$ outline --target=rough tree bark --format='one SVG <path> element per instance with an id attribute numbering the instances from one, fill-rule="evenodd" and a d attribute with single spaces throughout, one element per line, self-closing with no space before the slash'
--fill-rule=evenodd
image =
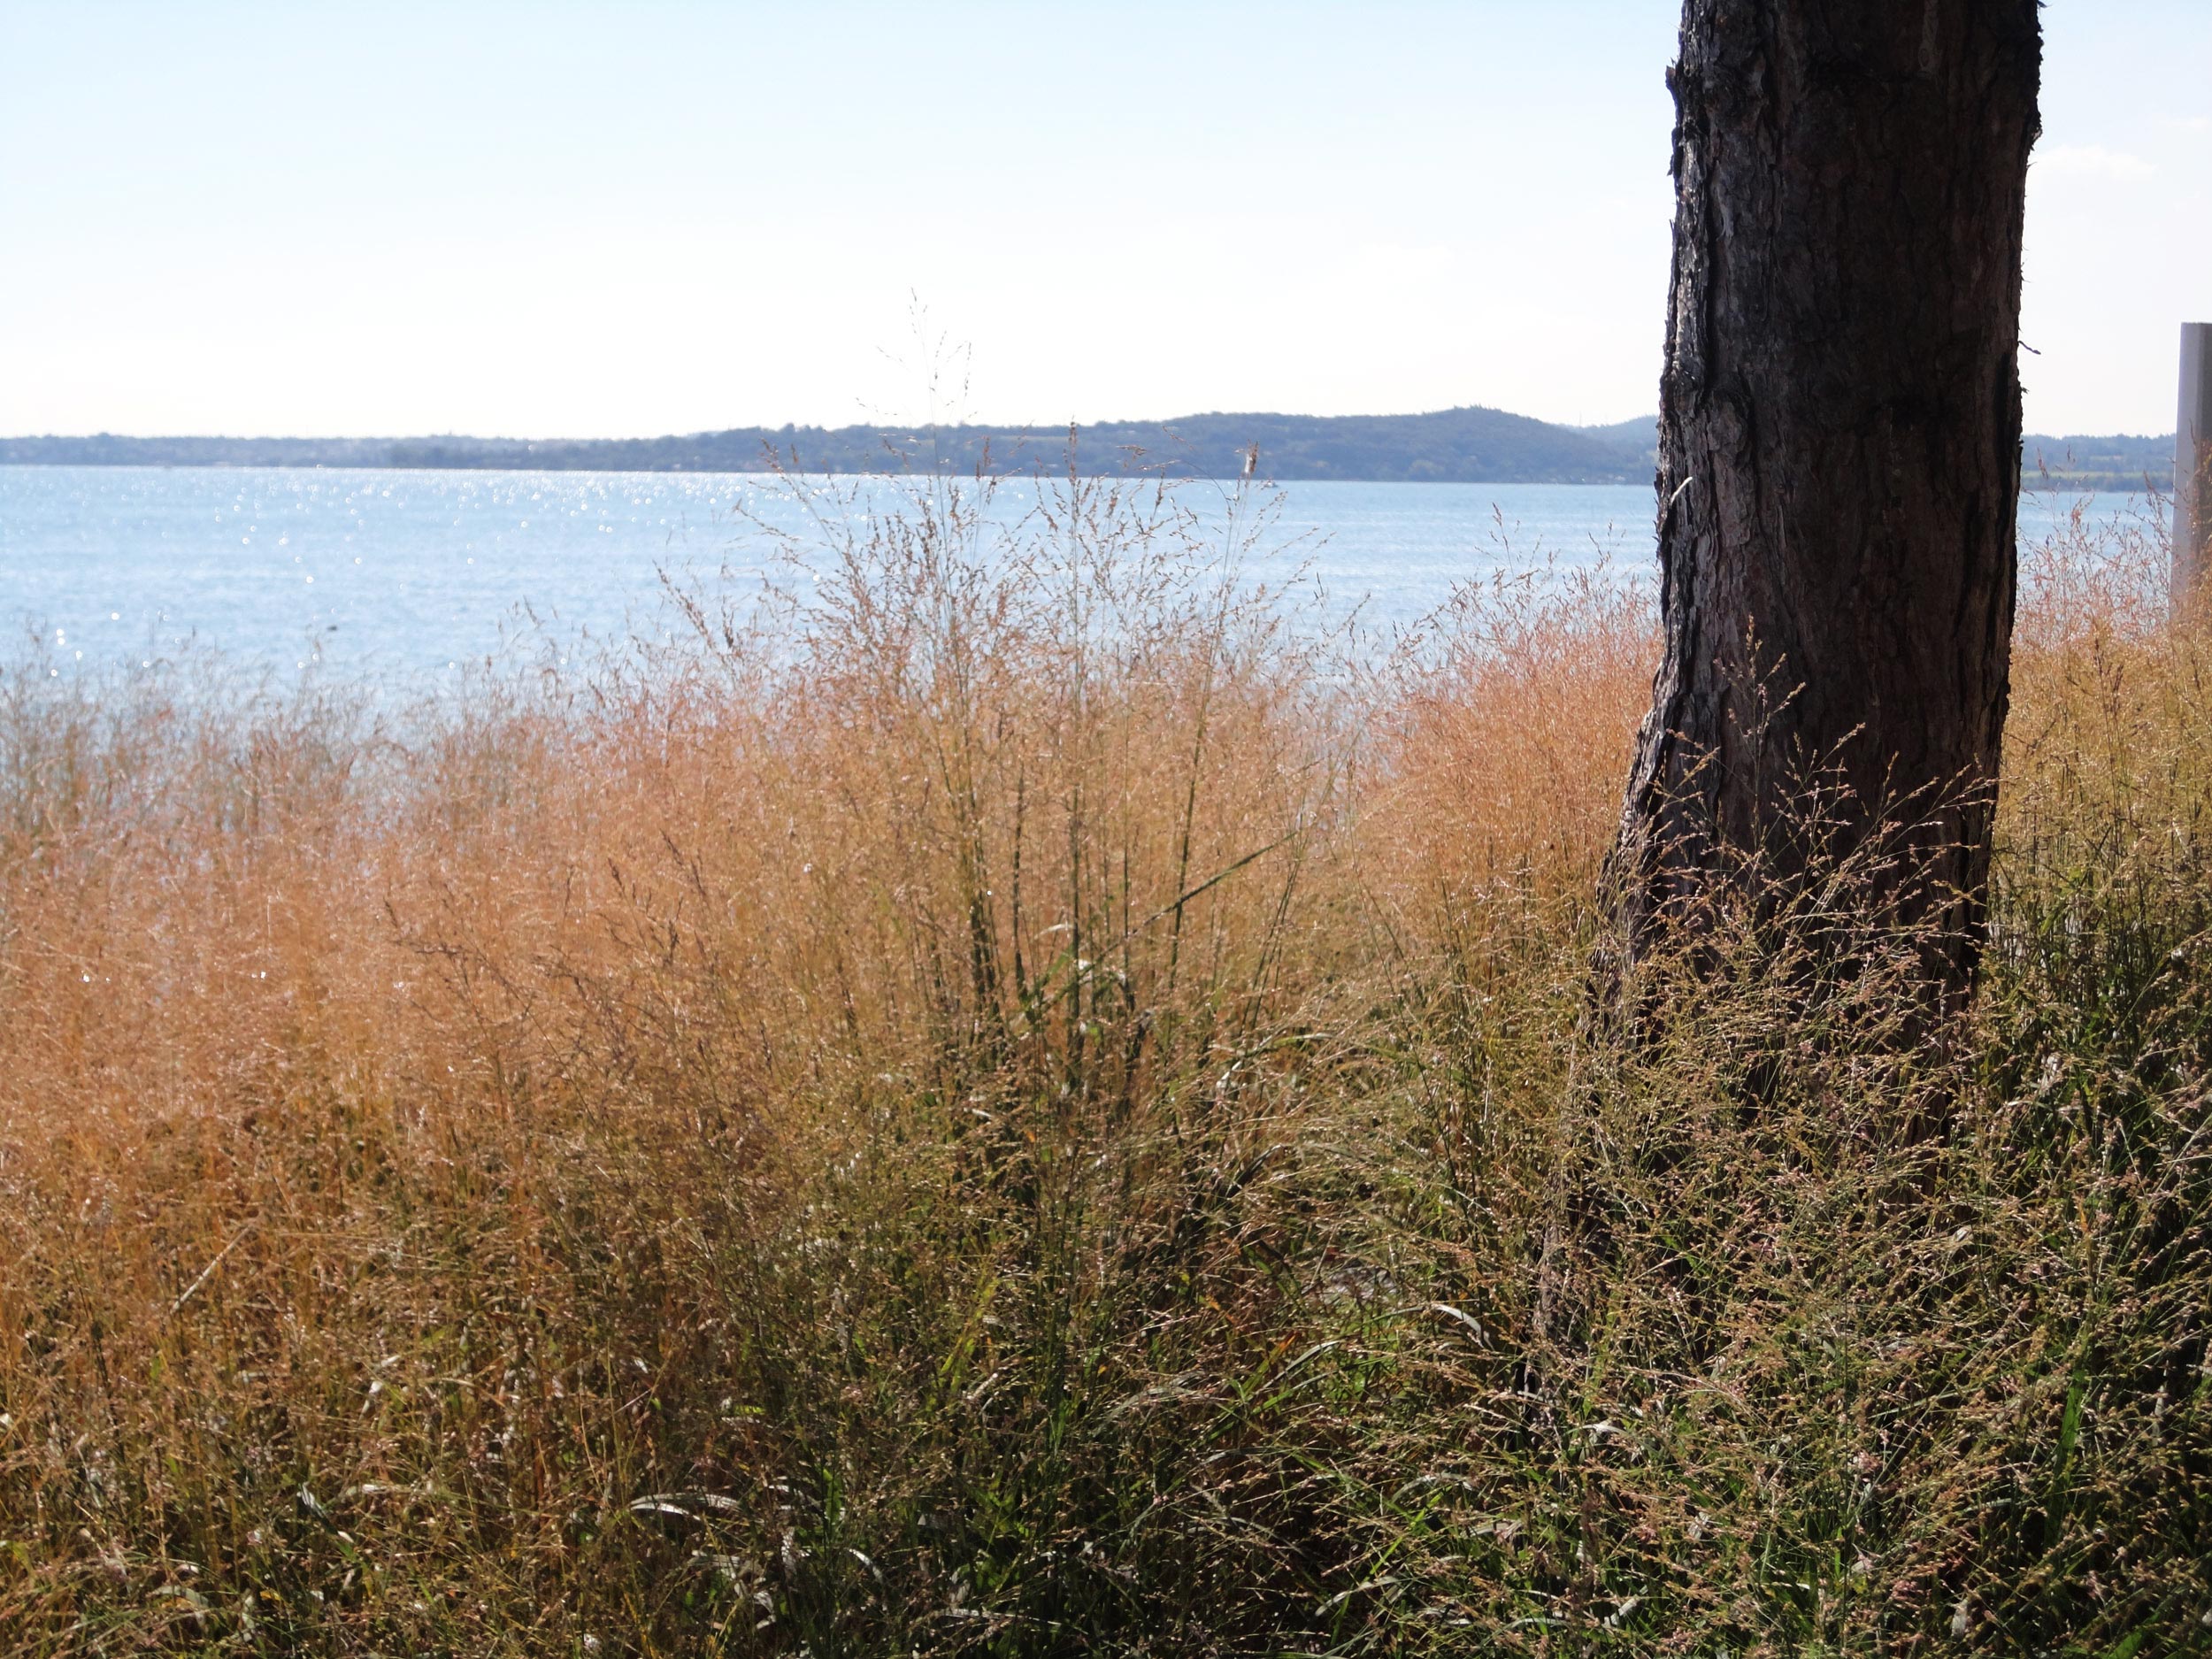
<path id="1" fill-rule="evenodd" d="M 1748 849 L 1786 882 L 1808 854 L 1789 826 L 1809 769 L 1848 790 L 1845 842 L 1901 802 L 1929 811 L 1915 832 L 1921 881 L 1893 896 L 1913 917 L 1940 927 L 1930 977 L 1946 1003 L 1967 988 L 1979 946 L 2014 606 L 2021 406 L 2016 358 L 2024 183 L 2037 125 L 2040 41 L 2036 0 L 1686 0 L 1674 91 L 1677 207 L 1658 473 L 1664 655 L 1638 747 L 1610 874 L 1632 956 Z"/>

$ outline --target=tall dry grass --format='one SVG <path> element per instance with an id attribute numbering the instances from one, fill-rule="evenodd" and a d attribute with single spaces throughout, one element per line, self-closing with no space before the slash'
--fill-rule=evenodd
<path id="1" fill-rule="evenodd" d="M 1901 1055 L 1873 1040 L 1901 953 L 1868 950 L 1810 1002 L 1771 927 L 1722 938 L 1658 1044 L 1618 1048 L 1582 1020 L 1596 884 L 1652 649 L 1634 591 L 1556 574 L 1473 590 L 1395 657 L 1352 654 L 1250 581 L 1261 504 L 1201 516 L 1140 485 L 1071 480 L 1022 523 L 941 484 L 815 550 L 824 585 L 806 603 L 729 614 L 695 596 L 691 651 L 472 695 L 394 725 L 338 695 L 254 699 L 161 680 L 74 691 L 25 667 L 0 706 L 0 1627 L 23 1653 L 1072 1653 L 2181 1650 L 2210 1638 L 2204 1327 L 2212 1296 L 2202 1123 L 2204 639 L 2157 623 L 2131 564 L 2156 549 L 2082 528 L 2037 565 L 2016 670 L 1990 976 L 1970 1041 Z"/>

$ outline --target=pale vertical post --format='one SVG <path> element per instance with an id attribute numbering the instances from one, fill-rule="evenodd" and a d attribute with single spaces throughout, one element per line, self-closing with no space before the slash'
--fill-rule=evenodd
<path id="1" fill-rule="evenodd" d="M 2172 603 L 2177 608 L 2201 599 L 2208 543 L 2212 543 L 2212 323 L 2183 323 L 2182 327 L 2172 517 Z"/>

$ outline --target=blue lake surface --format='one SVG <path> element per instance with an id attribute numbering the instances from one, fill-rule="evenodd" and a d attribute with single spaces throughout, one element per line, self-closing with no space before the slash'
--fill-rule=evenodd
<path id="1" fill-rule="evenodd" d="M 151 663 L 193 648 L 211 649 L 239 669 L 285 676 L 308 667 L 434 687 L 467 664 L 557 655 L 587 635 L 604 641 L 667 634 L 679 626 L 664 595 L 663 572 L 712 588 L 729 571 L 741 586 L 767 570 L 803 588 L 806 572 L 780 560 L 773 528 L 795 533 L 800 551 L 819 544 L 816 518 L 894 507 L 912 481 L 840 480 L 803 486 L 769 476 L 727 474 L 0 466 L 0 625 L 15 630 L 14 657 L 41 649 L 60 672 Z M 1653 569 L 1653 491 L 1644 488 L 1323 481 L 1283 485 L 1261 548 L 1286 548 L 1279 568 L 1303 567 L 1339 617 L 1357 605 L 1366 624 L 1385 630 L 1415 624 L 1448 600 L 1455 586 L 1497 570 L 1606 561 L 1632 580 Z M 1205 524 L 1219 522 L 1225 486 L 1200 481 L 1179 487 L 1179 496 Z M 2074 502 L 2031 496 L 2022 507 L 2024 537 L 2044 535 Z M 1036 485 L 1003 485 L 994 512 L 1010 521 L 1036 505 Z M 2128 498 L 2097 497 L 2095 511 L 2121 512 Z"/>

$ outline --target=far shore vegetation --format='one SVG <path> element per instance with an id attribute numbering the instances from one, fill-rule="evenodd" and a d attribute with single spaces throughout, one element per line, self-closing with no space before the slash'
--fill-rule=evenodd
<path id="1" fill-rule="evenodd" d="M 641 439 L 524 440 L 447 435 L 388 438 L 138 437 L 112 434 L 0 437 L 0 465 L 443 468 L 755 472 L 780 468 L 832 474 L 992 470 L 1022 473 L 1056 463 L 1069 438 L 1066 427 L 928 424 L 757 427 Z M 1163 420 L 1107 420 L 1081 426 L 1089 466 L 1133 475 L 1238 479 L 1256 445 L 1262 475 L 1285 481 L 1340 480 L 1648 485 L 1656 462 L 1655 416 L 1596 426 L 1564 426 L 1484 407 L 1469 407 L 1416 415 L 1322 417 L 1256 413 L 1204 413 Z M 2175 443 L 2172 436 L 2027 437 L 2022 449 L 2030 487 L 2137 493 L 2170 472 Z"/>

